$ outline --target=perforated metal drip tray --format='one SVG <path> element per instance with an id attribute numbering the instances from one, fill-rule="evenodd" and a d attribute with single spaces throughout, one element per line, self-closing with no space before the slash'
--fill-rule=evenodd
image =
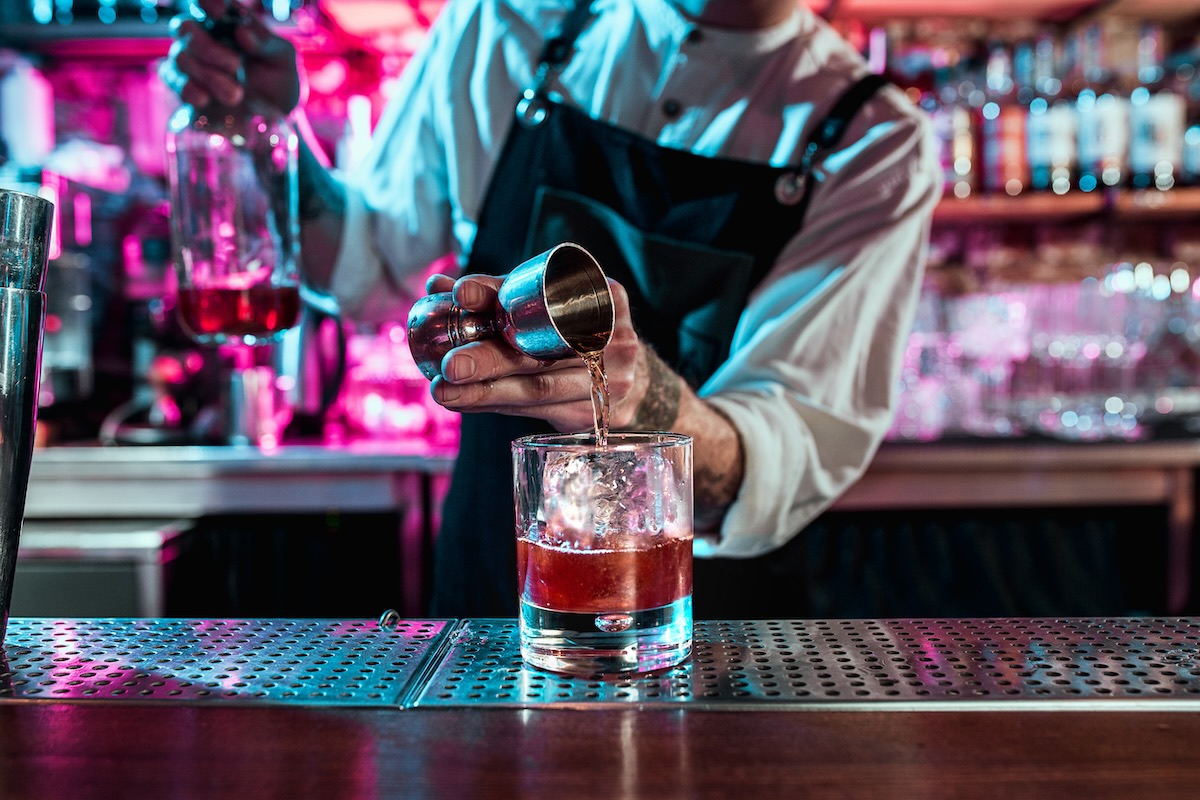
<path id="1" fill-rule="evenodd" d="M 718 709 L 740 707 L 887 709 L 956 707 L 1011 707 L 1026 702 L 1043 709 L 1058 703 L 1076 708 L 1153 703 L 1156 709 L 1180 705 L 1200 711 L 1200 619 L 971 619 L 965 620 L 697 621 L 692 658 L 677 667 L 647 675 L 568 677 L 526 668 L 520 658 L 516 622 L 509 620 L 468 620 L 452 636 L 448 652 L 414 701 L 416 707 L 662 706 Z"/>
<path id="2" fill-rule="evenodd" d="M 515 620 L 401 620 L 382 629 L 376 621 L 123 619 L 54 620 L 14 618 L 9 623 L 0 668 L 0 700 L 221 701 L 339 706 L 442 707 L 612 707 L 921 709 L 1015 707 L 1027 702 L 1037 707 L 1107 708 L 1145 704 L 1200 710 L 1200 619 L 1040 619 L 697 621 L 692 658 L 675 668 L 644 675 L 569 677 L 528 668 L 521 661 Z"/>
<path id="3" fill-rule="evenodd" d="M 57 620 L 11 618 L 0 662 L 0 699 L 27 699 L 153 701 L 205 701 L 214 700 L 349 706 L 403 706 L 405 695 L 417 685 L 417 678 L 440 652 L 451 623 L 437 620 L 400 621 L 384 630 L 374 621 L 304 620 L 297 619 L 245 620 L 127 619 Z"/>

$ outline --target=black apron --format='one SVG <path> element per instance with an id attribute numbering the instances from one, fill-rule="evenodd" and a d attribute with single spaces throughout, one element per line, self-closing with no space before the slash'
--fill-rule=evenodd
<path id="1" fill-rule="evenodd" d="M 524 93 L 485 198 L 467 272 L 503 275 L 526 259 L 566 240 L 579 243 L 594 255 L 606 273 L 626 287 L 638 335 L 695 388 L 727 358 L 732 336 L 749 294 L 776 259 L 783 246 L 800 230 L 814 179 L 811 166 L 840 139 L 853 112 L 885 82 L 874 74 L 850 85 L 817 127 L 800 165 L 778 168 L 739 160 L 705 157 L 664 147 L 551 100 L 545 88 L 570 57 L 575 38 L 591 16 L 585 0 L 567 15 L 560 33 L 546 42 L 535 86 Z M 519 436 L 552 430 L 541 421 L 493 414 L 463 414 L 460 449 L 436 542 L 432 615 L 465 617 L 514 616 L 518 610 L 510 442 Z M 697 574 L 697 615 L 704 613 L 703 588 Z"/>

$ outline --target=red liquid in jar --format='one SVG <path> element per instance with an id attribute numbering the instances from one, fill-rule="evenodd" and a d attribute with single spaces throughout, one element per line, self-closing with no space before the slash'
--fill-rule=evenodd
<path id="1" fill-rule="evenodd" d="M 182 325 L 196 338 L 217 337 L 239 338 L 243 337 L 270 338 L 293 326 L 298 319 L 300 307 L 299 288 L 294 286 L 284 287 L 259 286 L 245 289 L 221 288 L 187 288 L 179 290 L 177 312 Z"/>
<path id="2" fill-rule="evenodd" d="M 589 613 L 627 612 L 665 606 L 690 594 L 692 590 L 692 540 L 688 537 L 673 536 L 645 537 L 648 547 L 635 550 L 578 550 L 552 546 L 522 536 L 517 539 L 518 577 L 521 596 L 527 602 L 542 608 L 561 611 Z"/>

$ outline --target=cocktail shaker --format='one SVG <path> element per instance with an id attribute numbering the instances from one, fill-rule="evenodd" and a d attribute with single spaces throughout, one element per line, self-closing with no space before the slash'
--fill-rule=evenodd
<path id="1" fill-rule="evenodd" d="M 0 643 L 7 625 L 20 534 L 33 452 L 46 302 L 44 291 L 46 269 L 48 265 L 53 206 L 49 201 L 33 195 L 0 190 L 0 526 Z"/>
<path id="2" fill-rule="evenodd" d="M 487 312 L 470 312 L 455 305 L 450 292 L 425 295 L 414 304 L 408 316 L 407 339 L 416 364 L 429 380 L 439 375 L 443 358 L 451 349 L 486 338 L 501 337 L 514 348 L 536 359 L 557 360 L 603 350 L 612 335 L 615 323 L 613 298 L 606 277 L 595 258 L 579 244 L 564 242 L 518 265 L 501 283 L 495 308 Z"/>

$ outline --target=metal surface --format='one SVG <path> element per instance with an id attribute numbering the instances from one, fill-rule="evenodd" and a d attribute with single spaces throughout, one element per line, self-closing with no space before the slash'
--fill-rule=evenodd
<path id="1" fill-rule="evenodd" d="M 694 653 L 686 664 L 656 673 L 633 676 L 566 677 L 524 667 L 518 652 L 515 620 L 392 620 L 384 630 L 375 621 L 120 619 L 60 620 L 13 618 L 5 642 L 6 666 L 0 661 L 0 702 L 33 700 L 150 702 L 209 701 L 408 708 L 499 707 L 535 708 L 648 707 L 707 709 L 771 709 L 922 710 L 1085 709 L 1142 708 L 1200 710 L 1200 619 L 1009 619 L 698 621 Z"/>
<path id="2" fill-rule="evenodd" d="M 43 337 L 46 311 L 46 295 L 42 292 L 49 255 L 49 240 L 53 216 L 53 204 L 33 195 L 0 190 L 0 640 L 4 636 L 12 591 L 21 525 L 23 521 L 34 446 Z"/>
<path id="3" fill-rule="evenodd" d="M 213 514 L 266 513 L 325 513 L 332 507 L 344 512 L 387 512 L 411 507 L 416 486 L 448 472 L 455 454 L 423 443 L 380 442 L 338 446 L 286 445 L 270 452 L 254 447 L 204 446 L 117 447 L 60 446 L 37 450 L 33 457 L 26 507 L 26 519 L 179 517 L 190 518 Z"/>
<path id="4" fill-rule="evenodd" d="M 0 189 L 0 287 L 36 292 L 43 291 L 49 258 L 54 206 L 49 200 L 30 194 Z"/>
<path id="5" fill-rule="evenodd" d="M 888 709 L 1055 707 L 1179 707 L 1200 711 L 1200 619 L 967 619 L 963 620 L 823 620 L 696 622 L 694 654 L 687 663 L 658 673 L 625 677 L 568 677 L 526 668 L 519 657 L 517 624 L 510 620 L 470 620 L 454 634 L 446 657 L 413 702 L 416 707 L 502 706 L 511 707 L 629 705 L 724 709 L 746 707 Z"/>
<path id="6" fill-rule="evenodd" d="M 444 642 L 448 622 L 434 620 L 400 621 L 384 631 L 375 621 L 122 619 L 58 620 L 12 618 L 4 643 L 8 669 L 0 662 L 0 699 L 163 701 L 229 701 L 348 706 L 403 706 L 406 694 Z"/>

